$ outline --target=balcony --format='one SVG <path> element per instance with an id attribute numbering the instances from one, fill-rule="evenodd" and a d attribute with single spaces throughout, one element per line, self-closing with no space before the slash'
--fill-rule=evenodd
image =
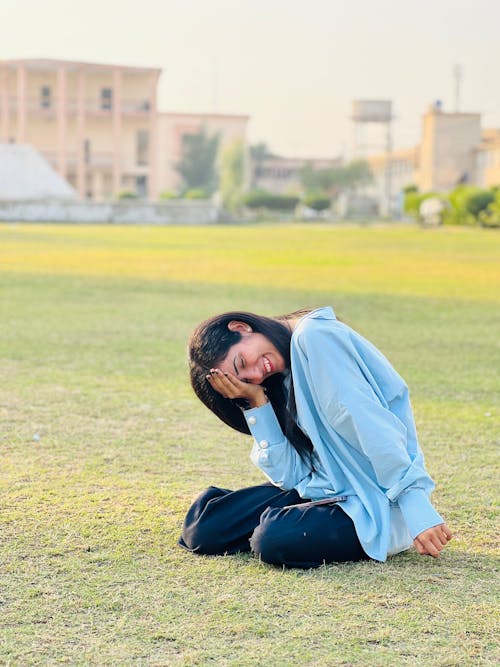
<path id="1" fill-rule="evenodd" d="M 26 110 L 29 115 L 46 118 L 55 117 L 57 113 L 58 98 L 54 97 L 42 99 L 36 96 L 30 96 L 26 98 Z M 124 98 L 121 103 L 121 116 L 130 116 L 147 117 L 151 111 L 151 105 L 149 100 L 145 99 L 129 98 Z M 114 100 L 103 100 L 100 98 L 86 98 L 84 101 L 84 113 L 89 116 L 96 117 L 96 116 L 109 117 L 113 115 Z M 66 98 L 65 112 L 69 116 L 76 116 L 78 112 L 78 99 L 74 97 Z M 19 105 L 17 97 L 11 96 L 8 101 L 8 111 L 9 115 L 16 115 L 19 109 Z"/>
<path id="2" fill-rule="evenodd" d="M 113 152 L 102 152 L 95 151 L 84 157 L 85 169 L 100 168 L 113 168 Z M 41 151 L 41 153 L 46 160 L 56 169 L 58 165 L 58 153 L 54 151 Z M 65 162 L 67 166 L 76 166 L 79 157 L 75 151 L 70 151 L 65 154 Z"/>

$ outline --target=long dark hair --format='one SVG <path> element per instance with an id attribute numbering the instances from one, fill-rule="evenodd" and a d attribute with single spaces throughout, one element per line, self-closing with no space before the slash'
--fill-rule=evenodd
<path id="1" fill-rule="evenodd" d="M 193 389 L 200 400 L 216 415 L 224 422 L 241 433 L 250 434 L 249 428 L 242 412 L 248 405 L 241 399 L 234 400 L 226 399 L 212 388 L 206 378 L 207 372 L 225 358 L 230 348 L 241 340 L 241 333 L 229 330 L 228 325 L 232 320 L 241 321 L 250 326 L 253 332 L 262 334 L 275 346 L 284 359 L 286 368 L 290 369 L 290 349 L 291 331 L 285 320 L 298 318 L 310 311 L 304 310 L 273 318 L 266 317 L 243 311 L 228 312 L 203 321 L 194 331 L 190 338 L 188 347 L 190 378 Z M 298 426 L 297 421 L 293 382 L 291 377 L 288 395 L 284 385 L 284 374 L 278 373 L 265 379 L 262 384 L 273 407 L 283 432 L 303 459 L 309 458 L 313 448 L 311 442 Z"/>

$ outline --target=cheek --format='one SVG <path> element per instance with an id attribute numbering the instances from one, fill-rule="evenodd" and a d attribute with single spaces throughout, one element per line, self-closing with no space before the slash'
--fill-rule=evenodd
<path id="1" fill-rule="evenodd" d="M 224 362 L 219 363 L 216 367 L 220 370 L 225 373 L 230 372 L 234 373 L 234 368 L 229 364 L 227 360 L 222 361 Z"/>

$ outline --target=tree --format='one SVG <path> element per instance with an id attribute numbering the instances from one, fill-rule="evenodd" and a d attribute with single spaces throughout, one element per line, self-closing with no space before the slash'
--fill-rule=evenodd
<path id="1" fill-rule="evenodd" d="M 351 189 L 365 185 L 367 185 L 373 181 L 373 176 L 368 163 L 364 160 L 355 160 L 346 165 L 343 170 L 343 184 L 345 189 Z"/>
<path id="2" fill-rule="evenodd" d="M 319 213 L 326 210 L 330 208 L 331 204 L 331 201 L 329 197 L 323 194 L 314 192 L 309 192 L 302 200 L 303 204 L 308 208 L 313 210 Z"/>
<path id="3" fill-rule="evenodd" d="M 223 153 L 221 157 L 220 182 L 220 189 L 222 201 L 225 207 L 230 211 L 234 211 L 238 209 L 241 203 L 243 189 L 245 176 L 245 152 L 242 140 L 236 139 Z"/>
<path id="4" fill-rule="evenodd" d="M 275 155 L 267 145 L 265 142 L 260 142 L 250 146 L 250 155 L 252 159 L 256 162 L 262 161 L 269 158 L 277 157 Z"/>
<path id="5" fill-rule="evenodd" d="M 315 169 L 309 162 L 301 170 L 300 176 L 302 185 L 306 192 L 323 192 L 333 195 L 334 185 L 340 181 L 340 177 L 341 167 L 337 168 Z"/>
<path id="6" fill-rule="evenodd" d="M 174 165 L 177 172 L 181 175 L 183 182 L 183 191 L 194 190 L 204 190 L 207 196 L 211 195 L 216 189 L 218 180 L 216 161 L 220 138 L 219 134 L 209 135 L 204 126 L 196 134 L 185 134 L 182 138 L 182 152 L 180 161 Z"/>
<path id="7" fill-rule="evenodd" d="M 315 169 L 311 164 L 307 164 L 301 171 L 301 182 L 306 192 L 322 192 L 326 193 L 331 197 L 335 197 L 342 191 L 350 190 L 360 186 L 365 185 L 371 182 L 373 178 L 370 168 L 367 162 L 363 160 L 357 160 L 344 165 L 323 169 Z"/>

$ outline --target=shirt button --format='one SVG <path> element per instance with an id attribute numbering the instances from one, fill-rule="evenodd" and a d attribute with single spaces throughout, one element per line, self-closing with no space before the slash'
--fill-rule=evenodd
<path id="1" fill-rule="evenodd" d="M 255 425 L 257 420 L 256 421 L 256 417 L 252 416 L 251 415 L 248 419 L 248 424 L 251 425 Z"/>
<path id="2" fill-rule="evenodd" d="M 259 446 L 263 449 L 266 449 L 268 446 L 268 441 L 266 440 L 262 440 L 259 442 Z"/>

